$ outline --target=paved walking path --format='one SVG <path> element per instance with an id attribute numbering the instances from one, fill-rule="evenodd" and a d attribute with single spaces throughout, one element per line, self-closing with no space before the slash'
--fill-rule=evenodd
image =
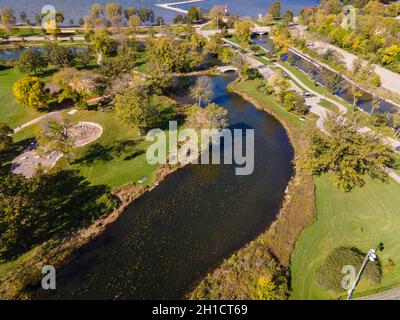
<path id="1" fill-rule="evenodd" d="M 74 104 L 72 104 L 61 109 L 47 113 L 34 119 L 27 122 L 21 125 L 14 129 L 14 133 L 16 133 L 27 127 L 28 127 L 36 123 L 42 122 L 41 121 L 51 117 L 58 116 L 64 111 L 74 107 Z M 102 99 L 104 97 L 99 97 L 91 99 L 90 98 L 87 102 L 89 103 L 92 102 L 96 102 Z"/>
<path id="2" fill-rule="evenodd" d="M 328 114 L 332 112 L 323 107 L 319 105 L 319 100 L 323 99 L 337 106 L 342 114 L 346 114 L 348 110 L 344 105 L 337 101 L 319 93 L 309 87 L 305 84 L 287 68 L 276 62 L 275 61 L 274 65 L 284 71 L 291 78 L 292 86 L 298 91 L 303 91 L 302 88 L 316 97 L 310 98 L 306 98 L 306 102 L 310 107 L 310 112 L 318 116 L 319 118 L 316 123 L 316 126 L 322 131 L 326 133 L 324 126 L 325 119 L 326 119 Z M 250 55 L 246 54 L 247 60 L 251 63 L 253 67 L 257 68 L 262 75 L 267 79 L 269 78 L 264 69 L 265 65 L 260 62 L 256 60 Z M 394 139 L 389 137 L 384 137 L 383 141 L 388 144 L 398 153 L 400 153 L 400 142 Z M 387 168 L 386 169 L 390 177 L 394 179 L 396 182 L 400 183 L 400 175 L 391 169 Z M 358 130 L 363 133 L 372 131 L 370 128 L 365 127 Z M 224 41 L 236 47 L 240 47 L 240 46 L 228 40 L 224 39 Z M 301 87 L 300 89 L 299 84 Z"/>

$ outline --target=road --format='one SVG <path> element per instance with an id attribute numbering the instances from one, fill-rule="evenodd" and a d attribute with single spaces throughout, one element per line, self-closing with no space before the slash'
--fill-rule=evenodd
<path id="1" fill-rule="evenodd" d="M 390 290 L 372 295 L 358 298 L 352 300 L 400 300 L 400 288 L 396 288 Z"/>
<path id="2" fill-rule="evenodd" d="M 274 65 L 286 73 L 291 79 L 291 84 L 294 89 L 299 92 L 307 91 L 315 96 L 312 98 L 306 98 L 306 102 L 310 107 L 310 112 L 318 116 L 319 118 L 316 122 L 316 126 L 325 133 L 327 133 L 324 127 L 324 123 L 327 115 L 332 112 L 319 105 L 320 99 L 323 99 L 337 106 L 341 114 L 347 114 L 347 108 L 339 102 L 323 95 L 317 92 L 305 84 L 295 75 L 285 67 L 275 61 Z M 253 67 L 258 69 L 261 74 L 267 79 L 269 78 L 270 74 L 266 72 L 265 65 L 253 58 L 250 54 L 246 54 L 246 57 Z M 395 152 L 400 153 L 400 142 L 390 137 L 385 137 L 381 139 L 393 148 Z M 392 169 L 386 168 L 389 175 L 392 178 L 397 182 L 400 183 L 400 176 L 394 171 Z M 360 134 L 373 131 L 366 127 L 365 127 L 359 129 Z M 224 39 L 224 41 L 235 47 L 239 47 L 238 45 L 228 40 Z"/>

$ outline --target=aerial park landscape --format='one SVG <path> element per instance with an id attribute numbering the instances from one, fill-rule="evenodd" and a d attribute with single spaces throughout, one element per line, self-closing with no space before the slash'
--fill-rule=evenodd
<path id="1" fill-rule="evenodd" d="M 400 62 L 400 2 L 371 0 L 274 1 L 252 0 L 247 8 L 233 1 L 201 0 L 164 2 L 160 1 L 75 1 L 31 2 L 18 0 L 0 5 L 0 300 L 305 300 L 400 299 Z"/>

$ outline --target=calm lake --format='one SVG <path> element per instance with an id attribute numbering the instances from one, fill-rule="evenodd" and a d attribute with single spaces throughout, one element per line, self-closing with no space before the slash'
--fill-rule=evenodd
<path id="1" fill-rule="evenodd" d="M 156 7 L 153 4 L 171 2 L 178 2 L 175 0 L 122 0 L 118 1 L 102 0 L 87 1 L 77 0 L 37 0 L 33 1 L 29 0 L 1 0 L 1 6 L 11 6 L 15 10 L 17 18 L 23 9 L 30 17 L 33 20 L 36 14 L 40 12 L 42 7 L 49 4 L 55 6 L 57 10 L 64 12 L 65 16 L 65 23 L 72 19 L 76 22 L 89 12 L 90 8 L 93 3 L 105 4 L 109 2 L 119 2 L 124 8 L 129 7 L 148 7 L 154 9 L 156 16 L 163 16 L 166 21 L 171 21 L 178 13 Z M 210 9 L 213 5 L 228 5 L 228 10 L 233 13 L 244 16 L 256 16 L 261 13 L 265 14 L 273 0 L 246 0 L 245 2 L 240 0 L 206 0 L 201 3 L 195 3 L 194 5 L 204 8 L 206 10 Z M 305 0 L 301 1 L 295 0 L 281 0 L 283 10 L 289 9 L 297 13 L 301 8 L 318 4 L 319 0 Z M 186 9 L 187 6 L 183 5 L 182 8 Z"/>
<path id="2" fill-rule="evenodd" d="M 277 120 L 237 95 L 227 91 L 227 85 L 237 77 L 233 73 L 211 78 L 215 94 L 212 101 L 228 109 L 229 128 L 253 128 L 255 132 L 255 172 L 248 176 L 235 176 L 235 165 L 190 165 L 171 175 L 157 187 L 130 205 L 117 221 L 108 227 L 104 234 L 82 249 L 78 258 L 57 273 L 57 290 L 53 292 L 39 292 L 36 298 L 41 299 L 52 298 L 75 299 L 181 299 L 210 270 L 265 230 L 275 220 L 289 180 L 293 173 L 292 164 L 293 152 L 285 130 Z M 182 101 L 191 102 L 184 92 L 174 97 Z M 184 84 L 190 84 L 196 78 L 184 78 Z"/>

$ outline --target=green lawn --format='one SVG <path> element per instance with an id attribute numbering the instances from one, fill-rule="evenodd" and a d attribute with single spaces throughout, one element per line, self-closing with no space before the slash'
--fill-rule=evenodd
<path id="1" fill-rule="evenodd" d="M 339 112 L 339 108 L 334 104 L 324 99 L 321 99 L 319 103 L 319 105 L 327 109 L 335 112 Z"/>
<path id="2" fill-rule="evenodd" d="M 66 163 L 65 159 L 61 159 L 57 165 L 59 167 L 76 169 L 93 184 L 105 184 L 111 187 L 117 187 L 130 182 L 136 182 L 145 175 L 149 178 L 144 184 L 151 185 L 154 172 L 159 166 L 150 165 L 146 160 L 145 152 L 150 142 L 146 142 L 143 136 L 138 136 L 134 130 L 119 120 L 114 112 L 85 111 L 80 110 L 72 116 L 67 114 L 67 111 L 63 112 L 63 116 L 69 118 L 73 124 L 82 121 L 95 122 L 103 127 L 103 134 L 99 139 L 86 146 L 74 149 L 74 155 L 70 166 Z M 35 136 L 35 134 L 47 120 L 44 120 L 42 123 L 33 125 L 17 133 L 13 138 L 17 141 Z M 123 150 L 119 152 L 116 150 Z"/>
<path id="3" fill-rule="evenodd" d="M 289 112 L 283 108 L 278 104 L 269 96 L 258 91 L 257 88 L 257 84 L 261 81 L 258 79 L 252 80 L 241 82 L 235 84 L 238 88 L 247 92 L 252 96 L 268 104 L 273 110 L 282 115 L 288 119 L 295 124 L 300 125 L 304 125 L 305 123 L 299 119 L 299 117 Z"/>
<path id="4" fill-rule="evenodd" d="M 129 182 L 136 182 L 145 175 L 149 178 L 145 183 L 150 185 L 155 169 L 159 166 L 150 165 L 146 160 L 146 148 L 150 143 L 145 141 L 144 137 L 140 137 L 129 127 L 117 119 L 115 113 L 105 113 L 94 111 L 80 111 L 71 117 L 72 122 L 85 121 L 89 121 L 97 123 L 103 127 L 103 134 L 99 139 L 91 144 L 78 149 L 74 158 L 77 162 L 73 163 L 72 167 L 80 170 L 81 174 L 87 178 L 93 184 L 106 184 L 112 187 L 120 186 Z M 126 145 L 125 149 L 120 154 L 111 149 L 120 146 L 125 143 Z M 79 162 L 83 157 L 87 157 L 90 161 L 86 162 Z"/>
<path id="5" fill-rule="evenodd" d="M 374 288 L 360 287 L 358 293 L 367 290 L 371 292 L 400 284 L 400 243 L 397 238 L 400 233 L 400 185 L 392 180 L 387 184 L 369 180 L 364 188 L 358 189 L 350 193 L 341 192 L 334 186 L 328 175 L 316 179 L 316 195 L 317 215 L 315 223 L 306 229 L 298 240 L 292 259 L 291 271 L 293 292 L 290 298 L 295 299 L 330 299 L 338 297 L 322 289 L 315 282 L 315 276 L 317 268 L 332 249 L 341 246 L 354 246 L 365 252 L 372 248 L 376 248 L 381 241 L 384 245 L 384 250 L 377 254 L 384 268 L 389 258 L 397 264 L 392 271 L 383 273 L 382 282 Z"/>
<path id="6" fill-rule="evenodd" d="M 15 99 L 12 93 L 12 84 L 23 76 L 14 68 L 11 69 L 0 70 L 0 120 L 3 121 L 13 128 L 17 127 L 17 126 L 41 115 L 40 113 L 31 109 L 26 108 L 16 103 Z"/>

